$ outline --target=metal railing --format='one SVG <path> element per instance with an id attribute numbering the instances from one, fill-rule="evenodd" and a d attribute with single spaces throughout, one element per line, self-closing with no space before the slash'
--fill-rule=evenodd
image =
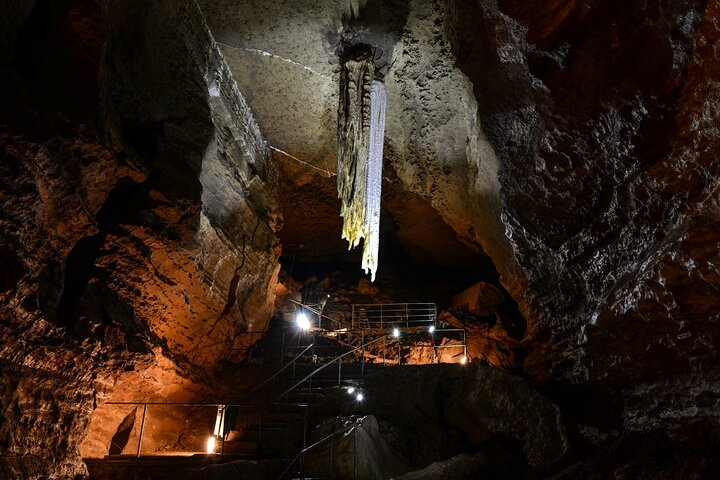
<path id="1" fill-rule="evenodd" d="M 258 450 L 267 442 L 271 441 L 276 445 L 294 444 L 293 452 L 306 447 L 308 404 L 284 404 L 280 406 L 264 404 L 241 404 L 154 402 L 106 402 L 99 408 L 105 408 L 105 414 L 115 413 L 113 425 L 120 425 L 130 411 L 108 412 L 108 407 L 143 407 L 138 429 L 136 418 L 129 430 L 126 443 L 120 447 L 119 457 L 133 457 L 139 461 L 141 457 L 162 455 L 185 456 L 198 454 L 235 455 L 240 453 L 227 449 L 228 445 L 241 442 L 255 444 Z M 278 414 L 294 416 L 292 421 L 268 424 L 267 417 Z M 110 444 L 115 437 L 103 439 L 115 432 L 116 427 L 105 432 L 94 432 L 104 446 Z M 208 451 L 208 441 L 211 437 L 220 441 L 218 446 Z M 232 431 L 240 436 L 232 441 L 227 440 Z M 243 439 L 242 434 L 253 434 L 252 442 Z M 110 458 L 116 456 L 108 452 L 102 456 Z M 95 456 L 90 455 L 85 458 L 98 458 L 100 452 L 96 452 Z M 256 450 L 245 454 L 258 454 Z M 298 421 L 301 414 L 302 424 Z"/>
<path id="2" fill-rule="evenodd" d="M 303 309 L 311 313 L 317 317 L 317 327 L 324 330 L 338 330 L 352 328 L 352 323 L 345 320 L 344 315 L 342 319 L 333 318 L 324 313 L 324 309 L 312 304 L 306 304 L 290 298 L 290 301 L 299 306 Z"/>
<path id="3" fill-rule="evenodd" d="M 464 329 L 434 329 L 426 334 L 416 332 L 407 335 L 403 331 L 399 337 L 385 335 L 381 355 L 383 365 L 392 364 L 398 365 L 402 364 L 404 349 L 416 350 L 431 350 L 431 361 L 423 361 L 423 356 L 409 363 L 416 365 L 430 363 L 463 363 L 467 361 L 467 352 L 466 333 Z M 438 337 L 445 339 L 451 338 L 454 334 L 458 338 L 447 343 L 435 343 Z M 388 360 L 388 351 L 397 350 L 396 361 L 392 362 Z M 418 341 L 418 337 L 428 335 L 428 344 L 424 344 Z M 380 362 L 380 353 L 367 352 L 372 355 Z M 456 352 L 442 353 L 440 351 L 454 349 Z"/>
<path id="4" fill-rule="evenodd" d="M 334 439 L 339 436 L 342 435 L 359 426 L 361 424 L 357 421 L 353 424 L 345 427 L 325 437 L 300 451 L 293 460 L 292 459 L 286 468 L 277 479 L 280 480 L 284 480 L 291 469 L 299 460 L 300 466 L 298 473 L 302 477 L 304 472 L 305 458 L 308 452 L 332 440 L 330 455 L 330 465 L 331 469 L 334 469 Z M 354 478 L 357 478 L 357 438 L 356 429 L 353 438 L 353 448 L 354 452 L 353 459 L 353 466 Z"/>
<path id="5" fill-rule="evenodd" d="M 356 357 L 356 361 L 387 364 L 400 364 L 401 350 L 410 348 L 414 350 L 431 349 L 429 360 L 426 356 L 421 356 L 421 361 L 414 361 L 413 364 L 436 363 L 452 363 L 461 361 L 463 357 L 467 358 L 467 351 L 466 330 L 457 328 L 439 329 L 432 328 L 418 330 L 412 327 L 406 330 L 402 327 L 397 330 L 400 335 L 396 338 L 390 331 L 382 332 L 371 332 L 363 330 L 353 333 L 346 332 L 339 334 L 337 339 L 338 345 L 330 345 L 324 346 L 316 344 L 309 349 L 307 345 L 299 345 L 291 347 L 285 346 L 283 356 L 299 363 L 311 364 L 326 363 L 326 359 L 342 347 L 348 348 L 355 352 L 362 350 Z M 361 348 L 368 338 L 371 342 L 384 337 L 384 342 L 373 350 L 368 348 Z M 398 350 L 397 362 L 387 360 L 394 357 L 392 350 Z M 451 355 L 448 349 L 456 349 L 455 355 Z M 332 363 L 337 358 L 333 357 L 328 363 Z M 294 366 L 292 371 L 294 379 L 295 373 Z"/>
<path id="6" fill-rule="evenodd" d="M 369 329 L 384 328 L 398 326 L 410 327 L 435 325 L 437 314 L 437 308 L 435 303 L 398 303 L 394 304 L 353 304 L 351 322 L 353 329 Z"/>
<path id="7" fill-rule="evenodd" d="M 308 395 L 312 388 L 312 378 L 319 373 L 327 368 L 332 364 L 337 363 L 338 367 L 337 385 L 340 386 L 342 381 L 342 359 L 348 356 L 361 352 L 361 376 L 364 372 L 365 356 L 365 351 L 368 347 L 385 339 L 385 335 L 359 346 L 336 357 L 320 366 L 308 374 L 274 399 L 272 403 L 276 403 L 284 397 L 287 399 L 290 392 L 291 392 L 304 383 L 309 381 L 308 386 Z"/>
<path id="8" fill-rule="evenodd" d="M 312 343 L 307 346 L 296 356 L 290 361 L 284 365 L 276 372 L 271 376 L 264 381 L 247 392 L 243 393 L 240 397 L 240 399 L 244 399 L 252 394 L 257 393 L 259 390 L 267 385 L 271 385 L 271 392 L 270 397 L 272 397 L 272 389 L 274 389 L 276 378 L 282 373 L 292 366 L 293 368 L 293 376 L 295 363 L 302 358 L 302 355 L 314 347 L 314 343 Z"/>

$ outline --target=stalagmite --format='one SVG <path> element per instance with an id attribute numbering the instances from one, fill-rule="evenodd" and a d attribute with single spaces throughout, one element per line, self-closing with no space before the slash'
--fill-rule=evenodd
<path id="1" fill-rule="evenodd" d="M 385 116 L 386 90 L 383 84 L 374 80 L 374 66 L 370 49 L 366 47 L 355 47 L 344 59 L 340 82 L 340 98 L 338 115 L 338 193 L 341 200 L 341 215 L 344 220 L 342 236 L 349 241 L 349 248 L 353 248 L 364 238 L 362 266 L 374 281 L 378 260 L 380 203 L 382 176 L 382 160 Z"/>

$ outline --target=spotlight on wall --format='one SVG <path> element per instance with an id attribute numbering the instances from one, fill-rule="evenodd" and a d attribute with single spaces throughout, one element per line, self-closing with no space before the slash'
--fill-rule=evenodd
<path id="1" fill-rule="evenodd" d="M 429 333 L 433 334 L 435 330 L 435 326 L 433 325 L 429 327 Z"/>
<path id="2" fill-rule="evenodd" d="M 296 320 L 297 326 L 302 330 L 306 331 L 310 329 L 311 323 L 310 325 L 310 321 L 307 316 L 304 312 L 301 312 L 297 315 Z"/>
<path id="3" fill-rule="evenodd" d="M 400 336 L 400 332 L 399 328 L 395 327 L 392 334 L 394 338 L 399 338 Z"/>
<path id="4" fill-rule="evenodd" d="M 465 365 L 467 362 L 467 358 L 468 357 L 464 356 L 460 359 L 460 364 Z"/>
<path id="5" fill-rule="evenodd" d="M 348 393 L 348 394 L 352 395 L 355 391 L 355 388 L 353 387 L 349 387 L 347 391 Z"/>
<path id="6" fill-rule="evenodd" d="M 214 453 L 216 446 L 216 440 L 215 436 L 212 436 L 208 438 L 206 448 L 207 453 Z"/>
<path id="7" fill-rule="evenodd" d="M 364 398 L 364 397 L 363 393 L 359 392 L 358 392 L 356 396 L 356 399 L 358 402 L 362 402 Z"/>

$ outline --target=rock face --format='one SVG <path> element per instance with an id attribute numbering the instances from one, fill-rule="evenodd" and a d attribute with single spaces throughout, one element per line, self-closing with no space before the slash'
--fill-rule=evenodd
<path id="1" fill-rule="evenodd" d="M 505 301 L 504 296 L 501 291 L 492 285 L 486 282 L 480 282 L 452 297 L 452 307 L 467 307 L 470 312 L 479 316 L 491 316 L 497 309 L 497 307 Z"/>
<path id="2" fill-rule="evenodd" d="M 457 1 L 447 22 L 459 65 L 473 83 L 482 123 L 499 160 L 503 221 L 518 262 L 527 275 L 527 288 L 514 293 L 528 321 L 529 356 L 523 368 L 540 383 L 552 378 L 566 385 L 554 391 L 558 399 L 574 389 L 575 402 L 566 397 L 564 405 L 584 422 L 608 428 L 610 423 L 645 432 L 668 431 L 675 448 L 693 435 L 695 421 L 716 427 L 719 412 L 709 413 L 702 398 L 715 398 L 716 371 L 711 366 L 717 356 L 716 302 L 718 258 L 716 226 L 717 220 L 717 97 L 718 55 L 710 46 L 717 37 L 718 2 L 610 2 L 541 2 L 533 3 L 481 1 L 469 6 Z M 653 407 L 641 414 L 636 406 L 639 398 L 650 398 Z M 587 412 L 606 407 L 605 421 Z M 582 398 L 590 401 L 591 409 L 571 405 Z M 607 393 L 601 402 L 590 400 L 599 389 Z M 689 393 L 688 401 L 668 400 Z M 472 28 L 471 23 L 482 22 L 483 29 Z"/>
<path id="3" fill-rule="evenodd" d="M 324 410 L 341 414 L 370 412 L 377 417 L 380 433 L 390 447 L 406 458 L 412 467 L 423 467 L 432 462 L 439 462 L 472 449 L 488 456 L 485 460 L 478 459 L 475 466 L 457 466 L 463 469 L 481 468 L 488 472 L 504 472 L 505 478 L 522 477 L 537 472 L 547 472 L 573 458 L 574 454 L 565 420 L 558 406 L 549 401 L 527 384 L 522 378 L 508 374 L 499 369 L 474 362 L 465 366 L 456 364 L 392 367 L 377 372 L 364 379 L 363 388 L 366 397 L 361 408 L 348 400 L 346 392 L 339 392 L 330 404 L 321 406 Z M 508 452 L 506 445 L 518 446 Z"/>
<path id="4" fill-rule="evenodd" d="M 523 478 L 522 476 L 518 476 L 516 472 L 498 471 L 489 466 L 491 463 L 485 454 L 480 453 L 475 455 L 465 454 L 461 454 L 441 462 L 435 462 L 420 470 L 415 471 L 396 477 L 399 480 L 426 480 L 441 478 L 449 480 L 462 480 L 476 478 Z"/>
<path id="5" fill-rule="evenodd" d="M 345 432 L 315 449 L 309 456 L 307 460 L 307 467 L 308 472 L 323 478 L 336 475 L 342 478 L 381 479 L 392 478 L 408 469 L 407 462 L 397 451 L 390 447 L 379 430 L 377 419 L 372 414 L 349 422 L 350 428 Z M 330 430 L 323 424 L 313 436 L 320 436 L 314 440 L 319 441 L 333 433 L 343 431 L 340 425 L 334 424 Z"/>

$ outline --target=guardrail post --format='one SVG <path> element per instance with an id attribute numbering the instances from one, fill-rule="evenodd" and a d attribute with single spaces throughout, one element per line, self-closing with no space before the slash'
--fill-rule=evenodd
<path id="1" fill-rule="evenodd" d="M 143 413 L 140 430 L 139 435 L 138 446 L 136 456 L 137 460 L 139 461 L 144 430 L 144 426 L 146 415 L 147 407 L 147 403 L 144 403 Z"/>
<path id="2" fill-rule="evenodd" d="M 365 354 L 365 333 L 363 329 L 361 336 L 362 334 L 361 340 L 362 350 L 361 371 L 361 376 L 364 376 Z"/>
<path id="3" fill-rule="evenodd" d="M 223 405 L 222 407 L 221 420 L 221 429 L 220 434 L 222 435 L 221 446 L 221 456 L 225 455 L 224 454 L 225 432 L 225 419 L 227 407 L 227 405 Z"/>
<path id="4" fill-rule="evenodd" d="M 338 388 L 341 384 L 341 373 L 342 363 L 342 359 L 339 359 L 338 362 Z"/>
<path id="5" fill-rule="evenodd" d="M 397 339 L 398 357 L 398 365 L 401 365 L 401 342 L 400 338 Z"/>
<path id="6" fill-rule="evenodd" d="M 304 417 L 303 434 L 303 452 L 307 446 L 306 444 L 307 442 L 307 428 L 308 412 L 308 408 L 307 404 L 304 408 L 304 414 L 303 419 Z"/>
<path id="7" fill-rule="evenodd" d="M 354 452 L 353 459 L 354 475 L 354 479 L 357 480 L 357 476 L 358 472 L 357 467 L 357 423 L 354 429 L 353 442 L 353 448 Z"/>

